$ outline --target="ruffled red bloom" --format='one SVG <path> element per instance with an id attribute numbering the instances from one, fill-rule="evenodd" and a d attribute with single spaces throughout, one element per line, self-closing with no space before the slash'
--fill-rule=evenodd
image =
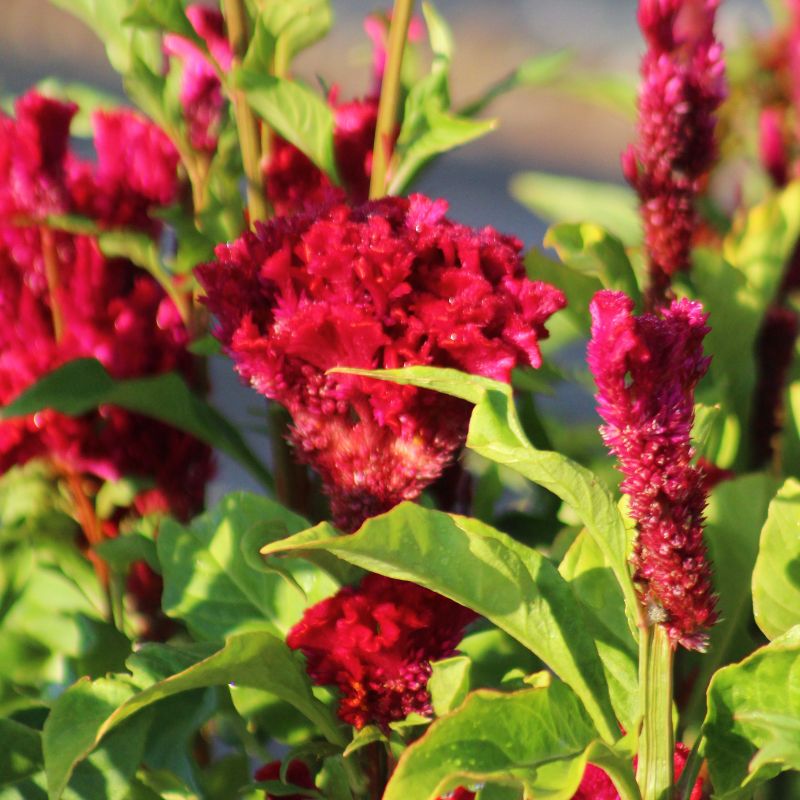
<path id="1" fill-rule="evenodd" d="M 589 763 L 586 768 L 580 785 L 572 800 L 620 800 L 620 797 L 611 779 L 603 769 Z M 689 756 L 689 749 L 681 743 L 677 743 L 675 748 L 674 757 L 674 773 L 676 781 L 682 773 Z M 704 789 L 704 781 L 699 777 L 692 790 L 689 800 L 701 800 Z M 634 757 L 634 767 L 638 761 Z"/>
<path id="2" fill-rule="evenodd" d="M 697 224 L 694 200 L 702 190 L 717 153 L 714 135 L 716 122 L 715 113 L 726 95 L 722 47 L 714 37 L 713 26 L 718 0 L 640 0 L 638 18 L 648 46 L 641 65 L 642 84 L 639 97 L 638 144 L 623 155 L 623 172 L 640 197 L 651 278 L 649 301 L 651 306 L 660 304 L 665 298 L 671 277 L 678 271 L 688 269 L 692 240 Z"/>
<path id="3" fill-rule="evenodd" d="M 596 294 L 590 306 L 592 317 L 592 337 L 588 349 L 588 362 L 598 388 L 598 410 L 605 423 L 600 429 L 605 443 L 618 459 L 624 478 L 620 489 L 630 497 L 630 514 L 637 523 L 638 535 L 634 553 L 635 579 L 640 585 L 642 598 L 652 620 L 663 624 L 672 640 L 690 649 L 703 649 L 707 639 L 705 631 L 716 620 L 715 601 L 703 537 L 703 513 L 707 495 L 704 470 L 692 464 L 694 452 L 689 439 L 694 416 L 694 389 L 711 361 L 703 355 L 702 342 L 708 330 L 701 304 L 687 300 L 675 301 L 659 315 L 632 316 L 633 302 L 621 292 L 603 291 Z"/>
<path id="4" fill-rule="evenodd" d="M 341 719 L 359 729 L 372 722 L 386 729 L 391 722 L 403 719 L 412 713 L 430 716 L 432 712 L 430 695 L 426 687 L 431 673 L 430 662 L 453 655 L 467 625 L 476 618 L 474 612 L 415 584 L 369 573 L 357 587 L 345 587 L 335 595 L 309 608 L 287 637 L 288 646 L 302 651 L 307 660 L 307 671 L 317 685 L 336 685 L 341 695 L 338 712 Z"/>
<path id="5" fill-rule="evenodd" d="M 316 789 L 312 776 L 306 764 L 298 759 L 293 759 L 289 764 L 285 777 L 290 785 L 311 789 Z M 277 760 L 261 766 L 254 774 L 254 780 L 259 781 L 276 781 L 280 780 L 281 761 Z M 306 794 L 281 795 L 280 799 L 266 792 L 264 800 L 307 800 L 310 796 Z"/>
<path id="6" fill-rule="evenodd" d="M 183 65 L 180 99 L 187 125 L 190 144 L 198 150 L 213 154 L 216 148 L 222 122 L 225 102 L 220 82 L 214 67 L 204 52 L 193 42 L 174 34 L 164 36 L 164 44 L 167 54 L 182 61 Z M 218 9 L 196 4 L 186 7 L 186 13 L 198 35 L 204 40 L 213 58 L 221 69 L 227 71 L 232 64 L 232 50 L 225 34 L 223 15 Z"/>
<path id="7" fill-rule="evenodd" d="M 450 367 L 508 382 L 515 365 L 540 365 L 539 339 L 547 335 L 544 322 L 566 303 L 562 293 L 545 283 L 527 281 L 520 255 L 521 242 L 487 228 L 477 231 L 446 219 L 446 203 L 416 195 L 408 199 L 389 198 L 355 208 L 336 204 L 318 213 L 276 219 L 217 251 L 218 261 L 199 268 L 198 274 L 218 323 L 217 335 L 235 361 L 238 373 L 261 393 L 287 407 L 294 421 L 291 438 L 299 457 L 319 471 L 332 502 L 334 521 L 345 531 L 355 530 L 366 518 L 419 495 L 442 471 L 464 439 L 470 409 L 465 403 L 443 395 L 370 379 L 327 373 L 333 367 L 394 368 L 417 364 Z"/>
<path id="8" fill-rule="evenodd" d="M 195 363 L 186 348 L 189 339 L 174 305 L 151 276 L 124 259 L 106 259 L 93 238 L 49 229 L 46 217 L 53 213 L 83 213 L 102 226 L 125 224 L 156 233 L 161 225 L 151 214 L 153 207 L 173 200 L 178 189 L 175 150 L 156 126 L 127 110 L 95 116 L 97 165 L 82 162 L 68 151 L 69 123 L 76 107 L 31 93 L 17 101 L 17 119 L 0 117 L 0 311 L 11 323 L 0 329 L 0 403 L 6 404 L 48 372 L 78 357 L 96 357 L 115 378 L 129 378 L 175 370 L 194 380 Z M 0 425 L 0 472 L 34 457 L 48 455 L 72 472 L 113 480 L 129 474 L 152 479 L 154 485 L 135 499 L 139 510 L 169 509 L 181 516 L 189 516 L 200 506 L 211 466 L 209 449 L 192 437 L 147 418 L 112 407 L 101 407 L 97 412 L 73 419 L 48 411 Z M 55 286 L 47 278 L 46 260 L 56 269 Z M 63 330 L 55 331 L 54 312 L 60 314 Z"/>

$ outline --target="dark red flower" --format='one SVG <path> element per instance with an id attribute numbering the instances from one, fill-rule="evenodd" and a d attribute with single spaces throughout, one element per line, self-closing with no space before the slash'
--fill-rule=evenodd
<path id="1" fill-rule="evenodd" d="M 640 0 L 638 17 L 648 48 L 641 62 L 642 83 L 639 96 L 638 143 L 623 155 L 623 172 L 640 197 L 651 278 L 649 301 L 651 306 L 659 305 L 665 298 L 672 274 L 689 268 L 689 256 L 697 221 L 694 201 L 702 189 L 717 153 L 714 135 L 716 121 L 715 114 L 726 94 L 722 48 L 714 36 L 713 27 L 718 0 Z"/>
<path id="2" fill-rule="evenodd" d="M 624 477 L 620 489 L 630 497 L 630 514 L 637 523 L 638 535 L 634 553 L 635 580 L 640 584 L 643 602 L 653 622 L 663 623 L 673 641 L 692 649 L 703 649 L 707 639 L 705 631 L 716 620 L 715 601 L 703 537 L 703 514 L 707 494 L 705 472 L 692 463 L 694 452 L 689 439 L 694 416 L 694 389 L 711 361 L 703 355 L 702 342 L 708 330 L 701 304 L 687 300 L 675 301 L 660 314 L 632 315 L 633 302 L 621 292 L 599 291 L 591 303 L 592 337 L 588 349 L 588 362 L 597 386 L 598 411 L 606 424 L 600 428 L 605 443 L 618 459 Z"/>
<path id="3" fill-rule="evenodd" d="M 289 764 L 286 774 L 286 780 L 290 785 L 311 789 L 316 788 L 310 772 L 306 764 L 298 759 L 293 759 Z M 254 774 L 254 779 L 259 782 L 264 781 L 280 781 L 281 761 L 277 760 L 268 763 L 259 768 Z M 283 795 L 279 798 L 266 792 L 264 800 L 308 800 L 309 795 L 299 794 Z"/>
<path id="4" fill-rule="evenodd" d="M 538 340 L 547 335 L 543 323 L 566 302 L 562 293 L 545 283 L 527 281 L 520 255 L 521 243 L 487 228 L 477 231 L 446 219 L 446 203 L 416 195 L 408 199 L 390 198 L 353 208 L 335 204 L 317 213 L 277 219 L 217 251 L 218 261 L 199 268 L 198 274 L 218 323 L 217 335 L 235 361 L 238 373 L 261 393 L 287 407 L 294 421 L 291 438 L 299 457 L 319 471 L 332 502 L 334 521 L 344 530 L 354 530 L 368 517 L 416 496 L 440 474 L 463 441 L 470 407 L 444 395 L 369 379 L 326 373 L 334 367 L 393 368 L 417 364 L 450 367 L 508 382 L 515 365 L 540 365 Z"/>
<path id="5" fill-rule="evenodd" d="M 467 625 L 476 618 L 474 612 L 415 584 L 370 574 L 356 587 L 345 587 L 335 595 L 306 610 L 302 619 L 290 632 L 287 639 L 288 646 L 302 651 L 307 661 L 307 671 L 317 685 L 336 685 L 341 695 L 338 713 L 342 720 L 359 729 L 372 722 L 386 729 L 391 722 L 403 719 L 412 713 L 430 716 L 432 712 L 427 685 L 431 672 L 430 662 L 453 655 Z"/>
<path id="6" fill-rule="evenodd" d="M 604 770 L 590 763 L 586 768 L 578 790 L 573 796 L 572 800 L 620 800 L 620 796 L 611 779 Z M 674 757 L 674 775 L 676 782 L 682 773 L 689 755 L 689 749 L 681 743 L 677 743 L 675 748 Z M 703 778 L 698 778 L 688 800 L 701 800 L 704 788 Z M 638 760 L 634 757 L 634 768 Z"/>

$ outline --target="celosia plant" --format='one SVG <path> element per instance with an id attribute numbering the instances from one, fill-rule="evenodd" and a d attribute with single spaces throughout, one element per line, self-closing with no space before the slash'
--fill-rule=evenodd
<path id="1" fill-rule="evenodd" d="M 796 350 L 800 230 L 796 1 L 770 31 L 742 44 L 726 36 L 726 74 L 717 0 L 640 0 L 638 18 L 645 42 L 637 107 L 627 82 L 586 72 L 564 53 L 541 53 L 487 87 L 461 85 L 452 32 L 432 4 L 401 0 L 364 21 L 374 52 L 361 81 L 367 92 L 344 101 L 324 62 L 297 55 L 325 36 L 333 20 L 329 0 L 56 0 L 99 33 L 135 110 L 77 84 L 47 81 L 5 105 L 0 118 L 0 775 L 0 797 L 99 800 L 164 798 L 350 800 L 674 800 L 797 797 L 800 652 L 800 372 Z M 407 189 L 435 158 L 496 128 L 482 111 L 503 92 L 542 84 L 622 110 L 639 123 L 616 186 L 534 173 L 512 183 L 512 191 L 551 223 L 544 253 L 488 226 L 471 227 L 449 218 L 447 188 L 433 171 L 425 195 Z M 237 404 L 216 381 L 227 372 L 252 387 L 248 424 L 233 425 L 208 400 Z M 224 469 L 205 503 L 214 447 Z M 259 483 L 241 492 L 232 459 Z M 519 93 L 537 115 L 541 98 Z M 476 181 L 475 209 L 489 196 Z"/>

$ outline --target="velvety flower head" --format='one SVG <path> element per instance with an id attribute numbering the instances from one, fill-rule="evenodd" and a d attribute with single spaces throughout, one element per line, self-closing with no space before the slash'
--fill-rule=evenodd
<path id="1" fill-rule="evenodd" d="M 711 360 L 703 355 L 702 341 L 708 330 L 701 304 L 686 300 L 674 301 L 660 314 L 632 315 L 633 302 L 621 292 L 600 291 L 591 302 L 592 336 L 588 349 L 588 363 L 597 384 L 598 411 L 605 423 L 600 430 L 606 444 L 618 460 L 624 478 L 620 487 L 630 498 L 630 514 L 637 523 L 638 535 L 634 553 L 635 579 L 640 586 L 643 602 L 651 619 L 664 625 L 672 641 L 691 649 L 704 649 L 707 629 L 716 619 L 710 569 L 703 540 L 703 515 L 706 499 L 706 478 L 703 470 L 694 464 L 690 436 L 694 415 L 694 390 Z"/>
<path id="2" fill-rule="evenodd" d="M 722 47 L 714 37 L 713 26 L 718 0 L 640 0 L 638 18 L 648 46 L 641 65 L 642 82 L 639 96 L 638 143 L 622 156 L 623 172 L 640 197 L 651 278 L 650 305 L 658 305 L 664 300 L 672 274 L 688 268 L 692 240 L 697 224 L 695 200 L 703 188 L 717 152 L 714 136 L 716 122 L 715 113 L 726 94 Z"/>
<path id="3" fill-rule="evenodd" d="M 219 78 L 206 53 L 193 42 L 174 34 L 167 34 L 163 40 L 167 54 L 180 60 L 183 65 L 180 95 L 180 100 L 188 127 L 189 141 L 195 149 L 211 153 L 216 149 L 225 103 Z M 186 12 L 196 32 L 205 42 L 211 55 L 221 69 L 227 71 L 232 64 L 232 50 L 225 34 L 224 20 L 220 10 L 196 4 L 187 7 Z"/>
<path id="4" fill-rule="evenodd" d="M 432 715 L 431 698 L 426 686 L 431 673 L 430 662 L 453 655 L 467 625 L 477 617 L 472 611 L 415 584 L 370 574 L 356 587 L 345 587 L 335 595 L 307 609 L 302 619 L 289 633 L 286 643 L 305 654 L 308 674 L 317 685 L 336 685 L 341 695 L 338 712 L 342 720 L 360 729 L 371 722 L 387 729 L 390 722 L 403 719 L 412 713 Z"/>
<path id="5" fill-rule="evenodd" d="M 586 768 L 578 790 L 573 796 L 572 800 L 620 800 L 620 796 L 608 774 L 599 767 L 589 763 Z M 681 743 L 677 743 L 675 748 L 673 761 L 675 781 L 679 779 L 685 767 L 689 754 L 689 749 Z M 701 800 L 704 789 L 704 782 L 702 778 L 698 778 L 688 800 Z M 634 757 L 634 768 L 638 759 Z"/>
<path id="6" fill-rule="evenodd" d="M 334 367 L 397 368 L 414 364 L 450 367 L 507 382 L 515 365 L 540 365 L 539 339 L 547 335 L 543 323 L 566 302 L 561 292 L 546 284 L 527 280 L 520 256 L 521 242 L 487 228 L 477 231 L 446 219 L 446 203 L 416 195 L 409 198 L 390 198 L 356 207 L 333 205 L 317 213 L 277 219 L 217 251 L 218 260 L 197 270 L 218 325 L 216 333 L 235 361 L 238 373 L 258 391 L 288 408 L 293 420 L 291 438 L 299 457 L 317 469 L 331 498 L 335 523 L 345 530 L 355 530 L 366 518 L 416 496 L 438 477 L 464 439 L 470 409 L 464 402 L 432 392 L 354 376 L 326 373 Z"/>

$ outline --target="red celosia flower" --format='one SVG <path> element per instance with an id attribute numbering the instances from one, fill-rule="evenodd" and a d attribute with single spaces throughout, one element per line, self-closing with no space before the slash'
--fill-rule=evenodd
<path id="1" fill-rule="evenodd" d="M 287 783 L 312 790 L 316 788 L 310 772 L 306 764 L 298 759 L 293 759 L 289 764 L 286 774 Z M 254 774 L 254 780 L 259 781 L 276 781 L 280 780 L 281 761 L 277 760 L 261 766 Z M 281 795 L 280 800 L 308 800 L 309 795 L 303 794 Z M 264 800 L 278 800 L 277 796 L 271 795 L 267 792 Z"/>
<path id="2" fill-rule="evenodd" d="M 648 299 L 652 306 L 663 302 L 673 273 L 688 268 L 691 244 L 696 225 L 695 199 L 703 187 L 716 154 L 714 135 L 715 113 L 725 96 L 724 69 L 721 46 L 714 37 L 713 26 L 718 0 L 640 0 L 638 18 L 648 46 L 641 65 L 642 84 L 639 97 L 639 143 L 623 155 L 623 172 L 640 197 L 650 266 L 651 285 Z"/>
<path id="3" fill-rule="evenodd" d="M 620 800 L 620 796 L 614 786 L 612 781 L 605 771 L 595 765 L 589 764 L 586 768 L 578 790 L 573 796 L 572 800 Z M 675 748 L 674 757 L 674 773 L 676 782 L 682 773 L 688 758 L 689 750 L 684 744 L 678 743 Z M 701 800 L 703 793 L 703 779 L 699 777 L 692 790 L 689 800 Z M 634 767 L 638 761 L 634 757 Z"/>
<path id="4" fill-rule="evenodd" d="M 189 141 L 195 149 L 211 153 L 215 151 L 222 121 L 225 102 L 220 82 L 214 67 L 204 52 L 194 43 L 180 36 L 169 34 L 164 37 L 164 44 L 167 54 L 182 61 L 183 69 L 181 80 L 180 100 L 188 127 Z M 205 42 L 211 55 L 220 69 L 228 71 L 232 62 L 232 50 L 225 34 L 223 17 L 220 10 L 201 5 L 189 5 L 185 11 L 196 32 Z"/>
<path id="5" fill-rule="evenodd" d="M 277 219 L 217 251 L 218 260 L 197 270 L 218 323 L 217 333 L 242 377 L 261 393 L 287 407 L 294 421 L 291 438 L 299 457 L 317 469 L 330 496 L 335 523 L 348 532 L 357 528 L 366 517 L 385 511 L 404 499 L 413 499 L 440 474 L 464 439 L 470 409 L 462 402 L 436 393 L 326 371 L 335 367 L 394 368 L 417 364 L 450 367 L 508 382 L 514 366 L 540 363 L 538 340 L 547 335 L 543 323 L 566 302 L 562 293 L 545 283 L 527 281 L 520 255 L 521 243 L 487 228 L 477 231 L 446 219 L 446 203 L 415 195 L 409 199 L 389 198 L 354 208 L 336 204 L 318 213 Z"/>
<path id="6" fill-rule="evenodd" d="M 789 177 L 789 146 L 785 130 L 785 114 L 783 109 L 776 107 L 762 109 L 759 121 L 759 152 L 762 164 L 776 186 L 782 187 L 787 184 Z"/>
<path id="7" fill-rule="evenodd" d="M 635 579 L 640 585 L 643 601 L 653 621 L 663 622 L 672 640 L 692 649 L 703 649 L 707 638 L 704 631 L 716 620 L 710 570 L 701 533 L 706 494 L 704 471 L 691 463 L 694 453 L 689 439 L 694 415 L 693 400 L 695 386 L 707 370 L 710 359 L 703 355 L 702 342 L 708 330 L 701 304 L 685 300 L 675 301 L 660 314 L 632 317 L 633 302 L 621 292 L 600 291 L 591 302 L 592 336 L 588 349 L 588 362 L 598 388 L 598 411 L 606 424 L 600 428 L 605 443 L 617 457 L 624 477 L 620 488 L 630 497 L 630 512 L 639 529 L 634 555 Z"/>
<path id="8" fill-rule="evenodd" d="M 474 612 L 415 584 L 369 573 L 357 587 L 345 587 L 335 595 L 306 610 L 303 617 L 287 636 L 288 646 L 302 651 L 306 657 L 308 673 L 317 685 L 337 685 L 341 695 L 338 713 L 343 720 L 359 729 L 372 722 L 386 729 L 390 722 L 403 719 L 412 713 L 432 715 L 427 683 L 431 673 L 430 662 L 453 655 L 467 625 L 476 618 Z"/>

